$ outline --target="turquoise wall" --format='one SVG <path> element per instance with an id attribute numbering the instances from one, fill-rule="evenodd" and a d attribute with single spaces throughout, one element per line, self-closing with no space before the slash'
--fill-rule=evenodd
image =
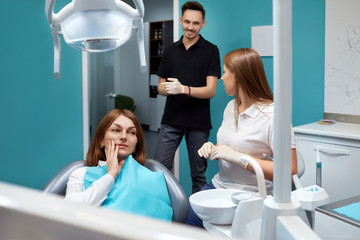
<path id="1" fill-rule="evenodd" d="M 81 53 L 63 43 L 61 64 L 62 78 L 56 81 L 53 76 L 53 43 L 50 28 L 45 15 L 45 1 L 13 0 L 0 0 L 0 24 L 1 28 L 0 49 L 0 107 L 1 111 L 0 138 L 0 147 L 1 151 L 0 158 L 1 165 L 0 170 L 0 180 L 37 189 L 42 189 L 50 178 L 61 168 L 68 163 L 82 158 L 82 121 L 81 68 Z"/>
<path id="2" fill-rule="evenodd" d="M 324 52 L 325 30 L 325 0 L 293 0 L 293 105 L 293 125 L 296 126 L 316 121 L 323 117 L 324 101 Z M 207 24 L 200 32 L 205 38 L 218 46 L 221 59 L 230 51 L 234 49 L 246 47 L 251 47 L 251 27 L 255 26 L 272 25 L 272 0 L 229 0 L 225 1 L 213 0 L 199 0 L 206 10 L 206 16 Z M 211 101 L 211 113 L 213 129 L 211 131 L 209 141 L 216 143 L 216 133 L 221 124 L 223 111 L 231 98 L 227 96 L 221 80 L 219 79 L 215 96 Z M 187 194 L 191 196 L 191 181 L 187 150 L 184 139 L 180 146 L 180 182 Z M 270 86 L 273 85 L 273 57 L 262 57 Z M 218 162 L 208 160 L 208 169 L 206 174 L 208 183 L 218 171 Z M 181 7 L 186 1 L 180 0 L 179 3 L 181 11 Z"/>
<path id="3" fill-rule="evenodd" d="M 292 114 L 294 126 L 315 122 L 323 118 L 324 108 L 324 96 L 325 38 L 325 0 L 297 0 L 293 2 L 293 114 Z"/>

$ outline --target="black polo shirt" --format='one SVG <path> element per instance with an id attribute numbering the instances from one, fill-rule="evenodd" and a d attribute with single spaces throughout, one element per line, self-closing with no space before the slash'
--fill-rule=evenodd
<path id="1" fill-rule="evenodd" d="M 199 40 L 187 50 L 182 42 L 182 38 L 178 41 L 170 45 L 165 49 L 158 71 L 158 76 L 162 78 L 177 78 L 182 85 L 193 87 L 199 87 L 206 86 L 206 76 L 215 76 L 219 79 L 221 74 L 219 51 L 216 45 L 213 44 L 206 40 L 200 35 Z M 210 108 L 210 99 L 200 99 L 182 94 L 177 95 L 171 95 L 167 96 L 165 108 L 161 123 L 179 127 L 189 127 L 203 129 L 211 129 Z"/>

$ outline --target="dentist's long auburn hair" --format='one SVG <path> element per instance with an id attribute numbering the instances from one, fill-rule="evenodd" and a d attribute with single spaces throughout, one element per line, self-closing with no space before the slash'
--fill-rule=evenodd
<path id="1" fill-rule="evenodd" d="M 246 94 L 250 99 L 250 100 L 258 105 L 267 104 L 273 103 L 273 94 L 271 90 L 266 77 L 264 68 L 263 63 L 260 56 L 256 51 L 251 48 L 240 48 L 242 49 L 237 49 L 230 52 L 224 57 L 224 64 L 231 72 L 235 74 L 236 81 L 235 82 L 235 115 L 236 127 L 238 123 L 238 110 L 241 103 L 239 90 L 242 89 L 244 94 Z"/>
<path id="2" fill-rule="evenodd" d="M 106 133 L 109 129 L 111 125 L 118 117 L 122 115 L 130 119 L 134 124 L 136 129 L 137 137 L 138 142 L 137 142 L 134 153 L 130 155 L 132 155 L 134 159 L 142 165 L 144 165 L 146 156 L 145 150 L 145 146 L 144 137 L 141 125 L 136 117 L 131 111 L 127 110 L 114 109 L 107 114 L 101 121 L 98 126 L 88 151 L 86 160 L 85 165 L 88 166 L 97 166 L 100 159 L 106 161 L 106 157 L 104 148 L 101 148 L 101 143 Z"/>

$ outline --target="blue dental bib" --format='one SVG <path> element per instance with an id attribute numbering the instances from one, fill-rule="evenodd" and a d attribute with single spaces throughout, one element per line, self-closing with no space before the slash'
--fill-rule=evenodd
<path id="1" fill-rule="evenodd" d="M 126 160 L 117 179 L 116 179 L 113 187 L 108 196 L 103 202 L 102 206 L 112 209 L 145 216 L 171 221 L 173 213 L 169 196 L 164 176 L 162 172 L 153 172 L 140 164 L 130 155 Z M 87 170 L 84 179 L 84 185 L 86 190 L 94 182 L 107 173 L 107 165 L 100 167 L 86 167 Z"/>

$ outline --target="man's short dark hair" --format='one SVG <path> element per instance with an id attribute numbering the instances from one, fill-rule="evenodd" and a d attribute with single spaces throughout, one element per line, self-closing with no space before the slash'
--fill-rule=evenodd
<path id="1" fill-rule="evenodd" d="M 202 14 L 204 20 L 205 18 L 205 11 L 203 7 L 199 2 L 195 1 L 189 1 L 185 3 L 184 4 L 182 7 L 182 16 L 186 10 L 193 10 L 200 11 Z"/>

